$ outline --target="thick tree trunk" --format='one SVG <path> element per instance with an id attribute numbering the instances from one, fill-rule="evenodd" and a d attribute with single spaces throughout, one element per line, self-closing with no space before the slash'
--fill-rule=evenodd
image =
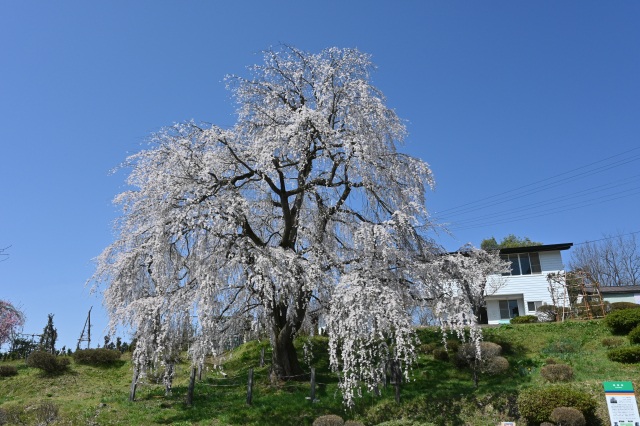
<path id="1" fill-rule="evenodd" d="M 272 355 L 272 363 L 274 371 L 278 378 L 282 380 L 298 380 L 302 379 L 301 375 L 304 373 L 297 357 L 297 353 L 293 341 L 293 334 L 290 326 L 286 326 L 275 335 L 275 340 Z"/>

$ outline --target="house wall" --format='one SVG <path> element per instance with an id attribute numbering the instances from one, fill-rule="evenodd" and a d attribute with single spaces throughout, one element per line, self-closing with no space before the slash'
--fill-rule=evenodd
<path id="1" fill-rule="evenodd" d="M 618 302 L 625 302 L 636 303 L 636 304 L 640 303 L 640 294 L 628 293 L 623 293 L 619 294 L 603 294 L 602 296 L 603 300 L 611 303 Z"/>
<path id="2" fill-rule="evenodd" d="M 557 272 L 563 269 L 563 265 L 560 251 L 539 252 L 542 274 L 537 274 L 501 277 L 505 280 L 505 284 L 493 294 L 485 296 L 488 320 L 489 324 L 497 324 L 509 321 L 500 319 L 499 300 L 510 300 L 514 299 L 518 301 L 519 315 L 530 315 L 535 313 L 527 310 L 527 302 L 531 302 L 540 301 L 544 304 L 552 304 L 551 296 L 548 289 L 547 274 L 551 272 Z"/>

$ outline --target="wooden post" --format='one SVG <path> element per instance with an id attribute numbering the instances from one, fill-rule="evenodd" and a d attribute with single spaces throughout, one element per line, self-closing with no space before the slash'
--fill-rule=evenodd
<path id="1" fill-rule="evenodd" d="M 394 361 L 392 365 L 392 373 L 394 378 L 395 386 L 395 400 L 398 405 L 400 402 L 400 393 L 401 373 L 400 366 L 398 361 Z"/>
<path id="2" fill-rule="evenodd" d="M 196 374 L 196 370 L 195 366 L 192 366 L 191 369 L 189 386 L 188 387 L 186 403 L 190 407 L 193 403 L 193 397 L 195 385 Z"/>
<path id="3" fill-rule="evenodd" d="M 310 383 L 311 387 L 310 394 L 310 399 L 312 403 L 314 403 L 316 399 L 316 381 L 315 368 L 311 367 L 311 376 Z"/>
<path id="4" fill-rule="evenodd" d="M 137 386 L 138 376 L 138 372 L 137 368 L 134 367 L 133 375 L 130 390 L 129 401 L 134 401 L 135 399 L 135 395 Z"/>
<path id="5" fill-rule="evenodd" d="M 249 370 L 247 386 L 247 391 L 246 404 L 248 405 L 252 405 L 252 399 L 253 379 L 253 368 L 250 368 Z"/>
<path id="6" fill-rule="evenodd" d="M 262 367 L 264 366 L 264 362 L 265 348 L 263 347 L 261 348 L 260 361 L 260 367 Z"/>

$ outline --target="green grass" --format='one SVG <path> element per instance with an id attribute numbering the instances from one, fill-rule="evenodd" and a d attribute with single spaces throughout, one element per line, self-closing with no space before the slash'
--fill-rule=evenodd
<path id="1" fill-rule="evenodd" d="M 249 342 L 218 361 L 223 362 L 226 379 L 214 368 L 211 360 L 196 387 L 193 406 L 187 407 L 185 403 L 190 365 L 183 363 L 178 366 L 172 395 L 165 398 L 163 385 L 145 383 L 139 386 L 134 403 L 127 400 L 132 373 L 130 361 L 125 355 L 120 363 L 111 367 L 96 367 L 72 364 L 68 373 L 49 376 L 26 366 L 23 361 L 6 362 L 18 368 L 18 376 L 0 378 L 0 409 L 10 413 L 23 424 L 37 424 L 38 405 L 49 401 L 60 407 L 56 425 L 111 425 L 134 424 L 157 425 L 310 425 L 317 416 L 336 413 L 346 419 L 360 420 L 368 426 L 390 420 L 404 418 L 440 425 L 495 425 L 501 421 L 518 420 L 516 402 L 518 392 L 524 388 L 548 386 L 539 371 L 549 357 L 571 365 L 574 370 L 574 386 L 591 393 L 599 404 L 598 415 L 604 425 L 607 417 L 601 382 L 611 380 L 632 380 L 638 388 L 640 365 L 615 363 L 608 360 L 602 339 L 612 336 L 601 321 L 572 322 L 556 324 L 532 324 L 510 325 L 484 329 L 484 340 L 500 343 L 510 364 L 509 372 L 493 377 L 481 376 L 478 388 L 474 387 L 470 372 L 456 367 L 450 362 L 434 360 L 430 354 L 421 353 L 413 370 L 411 381 L 402 385 L 401 404 L 395 404 L 393 387 L 382 389 L 380 398 L 366 393 L 352 410 L 344 410 L 338 388 L 338 378 L 329 370 L 326 338 L 318 337 L 312 339 L 312 364 L 317 370 L 317 403 L 308 401 L 310 387 L 308 380 L 274 384 L 270 383 L 268 362 L 270 355 L 269 342 Z M 420 328 L 417 332 L 422 343 L 438 343 L 443 339 L 438 330 Z M 245 404 L 247 372 L 250 367 L 254 368 L 253 405 Z M 265 347 L 267 366 L 259 367 L 260 351 Z M 299 354 L 302 359 L 302 345 L 306 339 L 298 341 Z"/>

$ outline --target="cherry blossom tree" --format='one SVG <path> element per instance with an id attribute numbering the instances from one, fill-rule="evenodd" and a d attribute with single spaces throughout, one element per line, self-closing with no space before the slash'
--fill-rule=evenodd
<path id="1" fill-rule="evenodd" d="M 123 324 L 135 330 L 137 342 L 133 359 L 139 368 L 171 358 L 186 324 L 193 329 L 188 350 L 195 364 L 224 347 L 224 342 L 245 328 L 247 323 L 267 330 L 271 338 L 274 373 L 282 380 L 303 373 L 292 340 L 307 322 L 321 318 L 329 332 L 332 367 L 341 372 L 344 400 L 350 405 L 363 388 L 372 389 L 381 380 L 386 360 L 400 361 L 406 375 L 414 358 L 415 338 L 408 310 L 417 303 L 430 306 L 443 327 L 458 330 L 475 324 L 472 304 L 444 263 L 460 260 L 449 256 L 429 237 L 432 227 L 425 206 L 425 192 L 433 183 L 432 172 L 426 162 L 397 151 L 406 134 L 405 126 L 371 82 L 372 63 L 369 56 L 354 49 L 328 48 L 317 55 L 286 47 L 264 53 L 264 63 L 251 68 L 251 77 L 229 76 L 226 81 L 237 103 L 237 124 L 230 128 L 184 122 L 155 133 L 149 148 L 130 157 L 125 165 L 131 169 L 128 182 L 132 189 L 115 197 L 124 211 L 116 226 L 117 239 L 97 258 L 97 268 L 92 281 L 102 290 L 113 328 Z"/>
<path id="2" fill-rule="evenodd" d="M 0 346 L 1 346 L 10 341 L 13 335 L 24 325 L 25 317 L 23 313 L 9 302 L 4 300 L 0 300 Z"/>

